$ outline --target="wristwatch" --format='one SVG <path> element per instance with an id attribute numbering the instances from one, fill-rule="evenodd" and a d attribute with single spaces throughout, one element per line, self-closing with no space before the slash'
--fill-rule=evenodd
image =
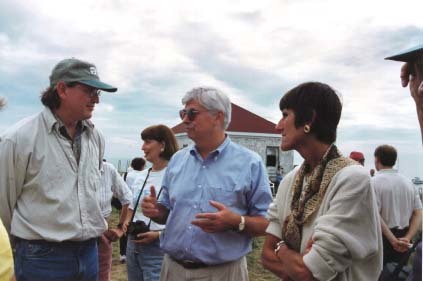
<path id="1" fill-rule="evenodd" d="M 238 226 L 238 231 L 240 232 L 244 230 L 245 228 L 245 217 L 243 216 L 241 216 L 241 221 Z"/>

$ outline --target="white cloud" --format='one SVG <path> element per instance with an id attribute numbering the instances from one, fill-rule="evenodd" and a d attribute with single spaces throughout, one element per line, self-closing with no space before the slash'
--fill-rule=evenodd
<path id="1" fill-rule="evenodd" d="M 93 62 L 97 65 L 101 79 L 120 88 L 117 95 L 105 93 L 95 111 L 93 120 L 105 133 L 108 143 L 108 152 L 117 157 L 127 157 L 139 152 L 139 132 L 148 125 L 163 123 L 172 126 L 179 122 L 177 112 L 181 106 L 180 100 L 185 92 L 199 85 L 215 86 L 226 92 L 234 102 L 274 122 L 281 118 L 277 103 L 284 92 L 302 82 L 312 80 L 326 82 L 342 93 L 344 106 L 341 130 L 363 129 L 370 130 L 389 129 L 389 136 L 383 136 L 403 147 L 421 146 L 419 135 L 412 136 L 408 144 L 401 143 L 403 130 L 418 130 L 413 103 L 406 89 L 401 88 L 398 81 L 399 63 L 383 61 L 383 57 L 422 41 L 421 0 L 408 1 L 407 5 L 394 1 L 368 0 L 344 1 L 331 0 L 315 1 L 304 0 L 228 1 L 138 1 L 122 0 L 112 1 L 90 0 L 58 1 L 53 0 L 17 1 L 5 0 L 0 7 L 0 93 L 8 98 L 8 105 L 1 113 L 14 112 L 0 121 L 0 128 L 4 128 L 27 112 L 34 113 L 42 108 L 34 96 L 47 86 L 51 69 L 60 59 L 73 56 Z M 357 139 L 351 140 L 349 135 L 341 140 L 351 146 L 361 145 Z M 368 136 L 363 136 L 360 141 L 375 144 Z"/>

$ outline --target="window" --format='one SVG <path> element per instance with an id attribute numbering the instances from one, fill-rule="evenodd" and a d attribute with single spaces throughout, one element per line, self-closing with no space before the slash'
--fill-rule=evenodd
<path id="1" fill-rule="evenodd" d="M 266 147 L 266 166 L 269 167 L 276 167 L 278 166 L 279 158 L 279 148 L 274 146 L 269 146 L 271 147 Z"/>

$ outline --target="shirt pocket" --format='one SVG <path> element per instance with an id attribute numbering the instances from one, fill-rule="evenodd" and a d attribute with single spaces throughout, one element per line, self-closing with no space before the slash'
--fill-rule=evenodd
<path id="1" fill-rule="evenodd" d="M 242 192 L 233 186 L 208 186 L 205 191 L 206 196 L 205 205 L 203 205 L 203 208 L 210 212 L 215 212 L 218 210 L 209 204 L 210 200 L 216 201 L 228 207 L 238 207 L 242 203 L 241 196 Z"/>

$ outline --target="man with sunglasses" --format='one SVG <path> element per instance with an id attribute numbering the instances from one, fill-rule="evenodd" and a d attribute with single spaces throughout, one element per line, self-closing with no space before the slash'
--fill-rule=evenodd
<path id="1" fill-rule="evenodd" d="M 54 67 L 50 77 L 50 86 L 41 94 L 41 101 L 45 107 L 41 113 L 23 120 L 14 125 L 0 137 L 0 216 L 13 241 L 15 252 L 15 272 L 17 280 L 98 280 L 97 238 L 106 230 L 107 226 L 101 212 L 97 194 L 100 187 L 100 173 L 104 151 L 104 138 L 89 120 L 95 107 L 99 102 L 99 90 L 115 92 L 117 88 L 101 82 L 94 64 L 72 58 L 63 60 Z"/>
<path id="2" fill-rule="evenodd" d="M 231 119 L 231 102 L 225 94 L 215 88 L 194 88 L 183 97 L 182 102 L 186 107 L 179 114 L 186 127 L 188 137 L 193 141 L 194 145 L 181 150 L 174 155 L 170 161 L 162 183 L 163 190 L 158 202 L 153 188 L 150 197 L 145 197 L 142 203 L 143 213 L 159 223 L 166 223 L 166 229 L 160 238 L 162 248 L 166 254 L 163 262 L 160 281 L 203 280 L 235 280 L 239 281 L 248 280 L 248 274 L 245 256 L 251 249 L 251 241 L 254 236 L 263 235 L 268 224 L 265 215 L 272 198 L 266 170 L 259 155 L 237 144 L 233 143 L 225 132 Z"/>

